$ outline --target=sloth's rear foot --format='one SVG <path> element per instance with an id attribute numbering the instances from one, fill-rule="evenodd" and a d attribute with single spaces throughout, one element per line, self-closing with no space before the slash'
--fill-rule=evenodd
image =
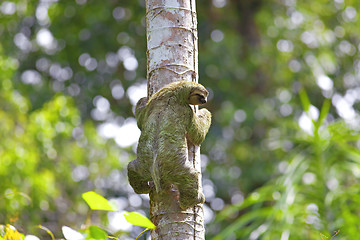
<path id="1" fill-rule="evenodd" d="M 192 191 L 190 194 L 185 192 L 180 192 L 180 205 L 181 209 L 186 209 L 190 207 L 192 207 L 198 204 L 206 202 L 205 201 L 205 197 L 203 193 L 202 192 Z"/>
<path id="2" fill-rule="evenodd" d="M 145 178 L 137 172 L 136 171 L 136 167 L 138 163 L 137 159 L 135 159 L 128 164 L 128 176 L 129 182 L 132 187 L 137 194 L 145 194 L 150 192 L 150 187 L 147 179 Z"/>

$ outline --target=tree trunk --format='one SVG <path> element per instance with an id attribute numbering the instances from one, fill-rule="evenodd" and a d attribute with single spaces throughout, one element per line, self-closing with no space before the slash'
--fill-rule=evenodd
<path id="1" fill-rule="evenodd" d="M 146 0 L 147 50 L 147 67 L 148 97 L 169 83 L 181 80 L 197 82 L 198 78 L 197 23 L 195 5 L 195 0 Z M 204 239 L 205 234 L 203 209 L 202 204 L 196 206 L 185 210 L 181 210 L 178 203 L 179 193 L 175 185 L 169 189 L 165 189 L 158 193 L 152 188 L 150 195 L 150 218 L 157 227 L 151 234 L 151 239 Z M 189 158 L 193 163 L 196 169 L 201 173 L 200 156 L 200 148 L 193 145 L 188 145 Z M 199 181 L 201 182 L 201 175 Z"/>

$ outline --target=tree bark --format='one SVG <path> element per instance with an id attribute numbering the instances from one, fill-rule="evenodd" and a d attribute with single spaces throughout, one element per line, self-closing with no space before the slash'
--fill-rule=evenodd
<path id="1" fill-rule="evenodd" d="M 147 69 L 148 97 L 169 83 L 181 80 L 198 82 L 198 60 L 197 37 L 197 23 L 195 5 L 195 0 L 146 0 L 147 50 Z M 150 193 L 150 217 L 157 228 L 151 232 L 151 239 L 204 239 L 205 234 L 204 223 L 204 217 L 202 203 L 196 206 L 182 211 L 179 206 L 179 193 L 175 185 L 158 193 L 157 193 L 153 187 Z M 197 171 L 201 172 L 200 155 L 200 148 L 189 144 L 188 149 L 189 158 L 193 163 Z M 201 181 L 201 173 L 198 181 Z"/>

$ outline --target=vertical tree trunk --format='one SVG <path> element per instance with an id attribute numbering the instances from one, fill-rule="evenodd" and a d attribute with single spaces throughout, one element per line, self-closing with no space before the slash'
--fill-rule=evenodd
<path id="1" fill-rule="evenodd" d="M 146 0 L 147 50 L 147 67 L 148 97 L 169 83 L 181 80 L 197 82 L 198 78 L 197 23 L 195 5 L 195 0 Z M 204 239 L 205 234 L 203 209 L 202 204 L 196 206 L 185 210 L 181 210 L 178 203 L 179 195 L 175 185 L 169 189 L 165 189 L 158 193 L 153 189 L 150 193 L 150 218 L 158 228 L 151 232 L 152 239 Z M 201 172 L 199 147 L 188 145 L 189 159 L 193 162 L 196 169 Z M 201 183 L 201 174 L 199 180 Z"/>

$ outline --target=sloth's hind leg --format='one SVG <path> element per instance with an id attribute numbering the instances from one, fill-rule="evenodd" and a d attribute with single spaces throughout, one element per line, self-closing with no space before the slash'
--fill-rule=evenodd
<path id="1" fill-rule="evenodd" d="M 179 198 L 180 206 L 183 210 L 184 209 L 194 206 L 200 203 L 204 203 L 205 201 L 205 197 L 203 193 L 199 190 L 199 183 L 198 174 L 194 173 L 188 173 L 190 172 L 181 174 L 175 177 L 177 179 L 175 181 L 180 193 L 180 200 Z"/>
<path id="2" fill-rule="evenodd" d="M 138 159 L 135 159 L 129 163 L 127 168 L 128 172 L 128 177 L 130 184 L 134 190 L 137 194 L 145 194 L 150 192 L 149 182 L 149 178 L 148 176 L 144 176 L 144 174 L 141 174 L 139 170 L 139 164 L 140 164 Z"/>

